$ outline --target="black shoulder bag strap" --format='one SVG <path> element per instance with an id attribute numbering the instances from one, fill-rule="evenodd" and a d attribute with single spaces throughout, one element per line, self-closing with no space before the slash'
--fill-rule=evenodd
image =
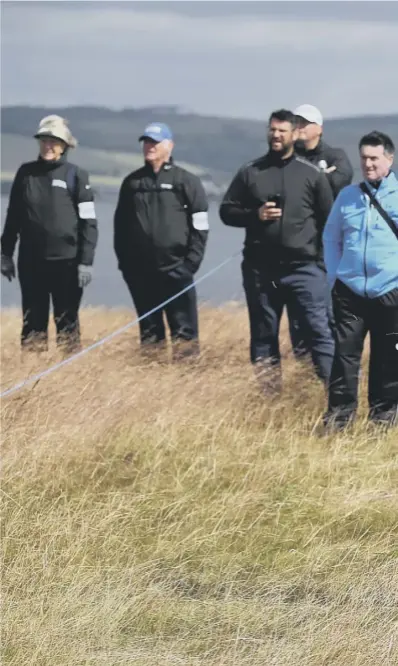
<path id="1" fill-rule="evenodd" d="M 365 182 L 361 182 L 359 186 L 362 191 L 367 195 L 368 195 L 371 202 L 379 213 L 387 223 L 392 231 L 395 235 L 398 241 L 398 229 L 396 225 L 371 192 L 367 186 Z"/>

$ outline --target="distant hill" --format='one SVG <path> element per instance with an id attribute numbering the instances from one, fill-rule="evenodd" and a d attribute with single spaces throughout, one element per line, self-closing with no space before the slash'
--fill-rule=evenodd
<path id="1" fill-rule="evenodd" d="M 168 123 L 174 132 L 176 145 L 174 155 L 177 162 L 186 164 L 204 178 L 222 186 L 226 184 L 241 164 L 262 154 L 267 150 L 265 122 L 210 116 L 179 112 L 178 107 L 152 107 L 117 111 L 99 107 L 69 107 L 56 109 L 43 107 L 14 106 L 1 108 L 2 145 L 2 172 L 13 173 L 21 162 L 31 158 L 36 154 L 36 147 L 31 137 L 42 117 L 50 113 L 58 113 L 69 120 L 72 131 L 80 142 L 75 154 L 75 161 L 103 179 L 116 183 L 129 171 L 142 163 L 138 142 L 138 138 L 147 123 L 157 120 Z M 346 150 L 357 172 L 359 167 L 357 149 L 358 141 L 363 134 L 374 129 L 379 129 L 389 134 L 398 146 L 398 113 L 384 116 L 368 116 L 326 120 L 324 130 L 325 137 L 328 143 Z"/>
<path id="2" fill-rule="evenodd" d="M 77 161 L 81 167 L 97 174 L 113 176 L 117 178 L 126 173 L 126 171 L 138 168 L 142 165 L 142 157 L 140 153 L 136 152 L 121 152 L 91 148 L 87 147 L 83 145 L 79 145 L 73 152 L 73 159 Z M 2 170 L 15 171 L 23 161 L 34 160 L 37 156 L 37 143 L 30 137 L 3 133 L 1 137 Z M 198 175 L 204 174 L 205 170 L 193 164 L 181 162 L 181 165 L 189 169 Z"/>

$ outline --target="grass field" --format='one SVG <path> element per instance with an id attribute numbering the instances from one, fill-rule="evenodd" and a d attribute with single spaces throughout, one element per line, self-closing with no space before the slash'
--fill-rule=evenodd
<path id="1" fill-rule="evenodd" d="M 167 358 L 145 359 L 140 356 L 135 330 L 2 402 L 2 498 L 4 519 L 2 541 L 2 664 L 10 666 L 235 666 L 392 666 L 398 663 L 398 437 L 368 428 L 362 416 L 354 430 L 334 437 L 316 434 L 324 406 L 324 392 L 309 370 L 293 362 L 284 330 L 284 397 L 276 401 L 262 398 L 248 362 L 248 334 L 245 310 L 233 305 L 219 310 L 201 309 L 202 357 L 195 365 L 170 363 Z M 42 359 L 19 357 L 19 313 L 2 311 L 2 389 L 59 359 L 53 347 Z M 85 344 L 91 342 L 131 320 L 130 311 L 85 310 L 81 318 Z"/>

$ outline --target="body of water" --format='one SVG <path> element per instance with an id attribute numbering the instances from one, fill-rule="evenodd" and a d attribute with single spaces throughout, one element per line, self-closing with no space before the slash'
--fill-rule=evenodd
<path id="1" fill-rule="evenodd" d="M 97 199 L 96 206 L 99 228 L 99 237 L 94 266 L 94 275 L 92 283 L 85 289 L 82 306 L 98 306 L 115 307 L 132 306 L 131 298 L 119 271 L 113 249 L 113 217 L 118 193 Z M 219 219 L 217 203 L 212 203 L 209 210 L 210 232 L 206 253 L 200 270 L 196 276 L 199 277 L 238 250 L 243 247 L 244 230 L 225 227 Z M 198 286 L 199 299 L 218 305 L 233 300 L 243 300 L 243 294 L 240 264 L 242 259 L 238 256 Z M 20 294 L 18 281 L 14 280 L 10 283 L 2 276 L 1 283 L 1 307 L 20 306 Z M 3 227 L 8 198 L 1 196 L 2 229 Z"/>

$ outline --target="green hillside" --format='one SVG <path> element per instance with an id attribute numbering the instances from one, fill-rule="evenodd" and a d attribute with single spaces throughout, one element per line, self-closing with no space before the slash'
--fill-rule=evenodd
<path id="1" fill-rule="evenodd" d="M 20 162 L 33 158 L 36 154 L 36 146 L 32 136 L 41 118 L 50 113 L 58 113 L 68 119 L 73 132 L 80 142 L 74 154 L 74 160 L 103 182 L 118 183 L 127 172 L 142 164 L 142 158 L 139 152 L 138 138 L 147 123 L 158 120 L 168 123 L 174 132 L 176 145 L 174 155 L 177 162 L 188 167 L 210 183 L 223 187 L 241 164 L 267 151 L 265 122 L 251 120 L 205 116 L 189 113 L 180 113 L 176 107 L 162 107 L 116 110 L 97 107 L 71 107 L 54 109 L 22 106 L 18 107 L 4 107 L 1 111 L 2 135 L 2 181 L 6 180 L 6 174 L 14 173 Z M 326 120 L 324 130 L 325 138 L 331 145 L 345 148 L 354 166 L 357 178 L 359 166 L 357 150 L 358 141 L 363 134 L 377 128 L 389 134 L 398 146 L 398 113 L 384 116 L 368 116 Z"/>
<path id="2" fill-rule="evenodd" d="M 71 159 L 90 172 L 99 176 L 108 177 L 112 181 L 119 183 L 121 178 L 130 171 L 140 167 L 142 163 L 142 155 L 137 152 L 120 152 L 90 148 L 79 145 L 72 153 Z M 33 138 L 20 135 L 2 133 L 1 139 L 1 164 L 2 178 L 6 180 L 10 175 L 14 173 L 22 162 L 35 159 L 37 155 L 37 145 Z M 200 176 L 205 174 L 205 169 L 193 164 L 180 162 L 180 164 Z"/>

